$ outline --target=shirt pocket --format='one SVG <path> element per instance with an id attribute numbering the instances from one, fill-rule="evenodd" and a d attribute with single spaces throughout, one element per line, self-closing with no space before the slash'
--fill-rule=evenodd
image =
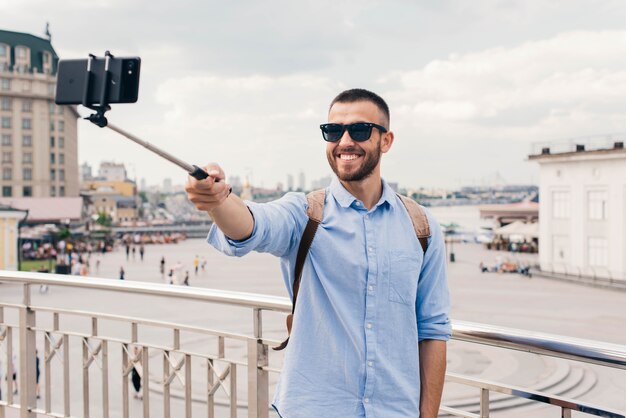
<path id="1" fill-rule="evenodd" d="M 393 302 L 409 305 L 413 305 L 415 302 L 420 267 L 417 255 L 411 252 L 401 251 L 390 253 L 389 262 L 389 300 Z"/>

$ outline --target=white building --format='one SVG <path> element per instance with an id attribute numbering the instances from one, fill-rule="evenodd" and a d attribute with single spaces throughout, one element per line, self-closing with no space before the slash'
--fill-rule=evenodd
<path id="1" fill-rule="evenodd" d="M 572 143 L 563 148 L 558 146 L 543 147 L 540 153 L 529 156 L 530 160 L 538 162 L 540 166 L 540 247 L 539 252 L 541 269 L 550 272 L 626 280 L 626 152 L 621 141 L 611 141 L 598 146 Z"/>
<path id="2" fill-rule="evenodd" d="M 98 172 L 98 177 L 103 180 L 108 181 L 118 181 L 122 182 L 126 180 L 127 175 L 124 163 L 105 162 L 101 162 Z"/>

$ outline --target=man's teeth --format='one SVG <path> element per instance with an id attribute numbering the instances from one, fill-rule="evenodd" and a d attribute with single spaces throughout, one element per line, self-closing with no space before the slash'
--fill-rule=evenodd
<path id="1" fill-rule="evenodd" d="M 340 154 L 340 158 L 347 161 L 354 160 L 359 157 L 355 154 Z"/>

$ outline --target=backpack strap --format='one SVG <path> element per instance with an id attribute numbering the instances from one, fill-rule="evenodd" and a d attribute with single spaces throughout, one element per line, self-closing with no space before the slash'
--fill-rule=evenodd
<path id="1" fill-rule="evenodd" d="M 292 295 L 292 313 L 287 316 L 286 321 L 289 336 L 290 335 L 293 321 L 293 316 L 295 309 L 304 264 L 318 227 L 322 221 L 325 198 L 325 188 L 308 193 L 307 198 L 308 206 L 307 211 L 308 221 L 302 236 L 300 242 L 296 259 L 295 271 Z M 278 352 L 283 349 L 288 345 L 289 337 L 278 346 L 272 348 Z"/>
<path id="2" fill-rule="evenodd" d="M 397 194 L 408 212 L 410 217 L 416 234 L 425 255 L 428 247 L 428 238 L 430 238 L 431 234 L 429 223 L 425 212 L 419 204 L 409 197 Z"/>

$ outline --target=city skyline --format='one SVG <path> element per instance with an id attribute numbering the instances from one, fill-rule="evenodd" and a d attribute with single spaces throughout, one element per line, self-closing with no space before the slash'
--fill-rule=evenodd
<path id="1" fill-rule="evenodd" d="M 254 2 L 243 5 L 192 2 L 174 11 L 167 2 L 123 2 L 111 0 L 94 5 L 74 1 L 60 5 L 34 1 L 12 2 L 0 0 L 5 18 L 2 28 L 43 36 L 46 21 L 50 21 L 52 44 L 62 58 L 78 58 L 109 49 L 119 56 L 142 56 L 142 77 L 138 104 L 113 106 L 110 121 L 196 165 L 218 161 L 227 173 L 252 174 L 255 182 L 266 187 L 285 182 L 287 174 L 303 172 L 309 180 L 330 174 L 318 125 L 326 120 L 327 104 L 342 89 L 361 86 L 378 92 L 389 102 L 396 141 L 390 152 L 383 157 L 383 176 L 405 187 L 456 187 L 500 173 L 508 184 L 537 184 L 538 168 L 527 160 L 532 142 L 626 131 L 621 110 L 626 104 L 626 32 L 622 29 L 626 6 L 616 1 L 593 2 L 578 0 L 566 4 L 512 1 L 440 2 L 436 4 L 393 2 L 310 3 L 297 6 L 287 1 L 269 5 Z M 96 165 L 99 159 L 118 160 L 157 183 L 168 177 L 175 183 L 183 183 L 186 173 L 119 136 L 79 120 L 79 161 Z M 278 19 L 284 24 L 279 29 L 270 23 Z M 115 31 L 106 23 L 115 20 Z"/>

